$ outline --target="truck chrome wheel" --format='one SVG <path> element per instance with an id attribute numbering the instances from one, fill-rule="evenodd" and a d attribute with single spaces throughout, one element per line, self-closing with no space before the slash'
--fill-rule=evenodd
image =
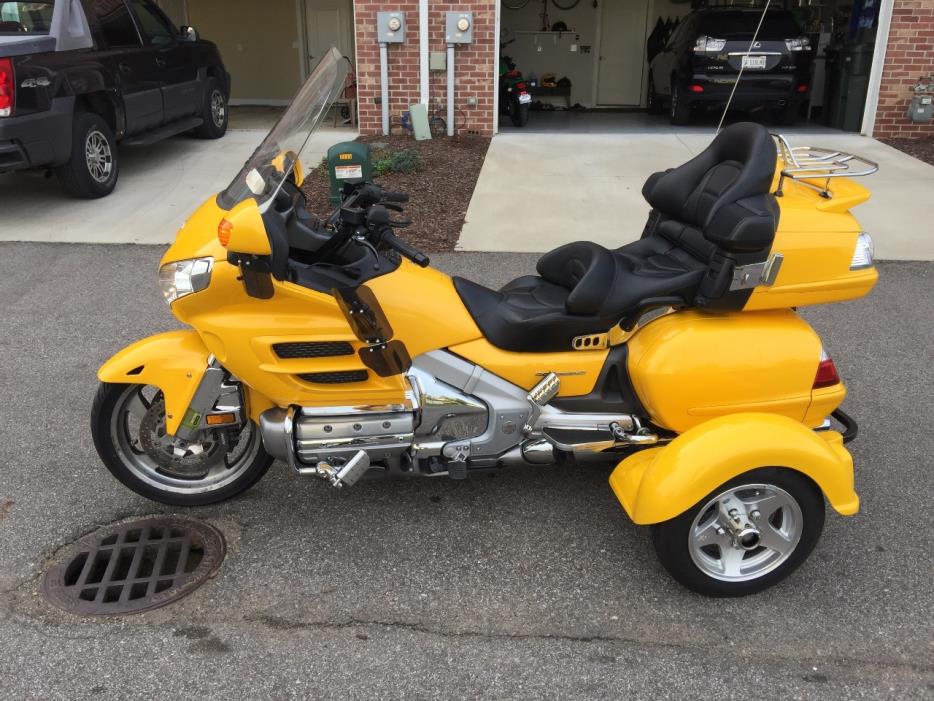
<path id="1" fill-rule="evenodd" d="M 109 180 L 113 166 L 113 156 L 110 145 L 106 137 L 99 130 L 92 130 L 87 135 L 85 142 L 85 155 L 88 171 L 92 178 L 99 183 L 105 183 Z"/>
<path id="2" fill-rule="evenodd" d="M 239 432 L 220 429 L 202 432 L 198 439 L 189 443 L 177 444 L 174 438 L 166 434 L 164 402 L 160 391 L 153 386 L 128 385 L 117 399 L 111 414 L 110 433 L 112 444 L 120 461 L 132 475 L 150 487 L 160 491 L 181 494 L 200 494 L 221 489 L 235 482 L 251 467 L 261 447 L 259 433 L 253 424 L 248 422 Z"/>
<path id="3" fill-rule="evenodd" d="M 781 565 L 792 553 L 800 540 L 802 528 L 802 512 L 797 502 L 788 492 L 774 485 L 750 484 L 726 490 L 707 502 L 693 521 L 688 537 L 691 557 L 697 567 L 711 577 L 726 581 L 744 581 L 757 578 Z"/>
<path id="4" fill-rule="evenodd" d="M 218 89 L 214 89 L 211 94 L 210 102 L 211 116 L 215 126 L 221 128 L 225 125 L 226 117 L 226 103 L 222 92 Z"/>

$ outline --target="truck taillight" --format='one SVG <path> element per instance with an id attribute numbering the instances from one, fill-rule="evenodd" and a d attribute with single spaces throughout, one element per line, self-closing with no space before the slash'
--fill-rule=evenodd
<path id="1" fill-rule="evenodd" d="M 0 58 L 0 117 L 7 117 L 11 115 L 14 107 L 14 97 L 15 93 L 12 60 L 9 58 Z"/>
<path id="2" fill-rule="evenodd" d="M 840 383 L 840 379 L 834 363 L 827 353 L 822 349 L 819 363 L 816 375 L 813 384 L 813 389 L 815 389 L 832 386 Z"/>

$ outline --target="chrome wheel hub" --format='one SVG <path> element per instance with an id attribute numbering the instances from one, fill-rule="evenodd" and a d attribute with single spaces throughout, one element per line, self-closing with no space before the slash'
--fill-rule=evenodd
<path id="1" fill-rule="evenodd" d="M 113 169 L 113 159 L 110 144 L 104 135 L 96 129 L 89 132 L 86 138 L 85 147 L 86 162 L 89 173 L 94 180 L 100 183 L 108 182 Z"/>
<path id="2" fill-rule="evenodd" d="M 688 537 L 689 552 L 695 565 L 709 576 L 722 581 L 746 581 L 760 577 L 773 570 L 789 558 L 800 540 L 803 529 L 803 518 L 800 506 L 788 492 L 774 485 L 762 484 L 749 484 L 732 488 L 719 494 L 702 507 L 691 525 Z"/>
<path id="3" fill-rule="evenodd" d="M 211 98 L 211 114 L 214 125 L 221 128 L 225 123 L 226 111 L 226 105 L 223 95 L 219 90 L 215 89 L 212 93 Z"/>

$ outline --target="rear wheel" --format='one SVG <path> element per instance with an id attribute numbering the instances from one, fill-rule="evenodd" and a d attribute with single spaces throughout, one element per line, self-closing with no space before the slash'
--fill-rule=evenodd
<path id="1" fill-rule="evenodd" d="M 227 97 L 215 79 L 211 78 L 206 83 L 206 100 L 200 116 L 204 122 L 194 130 L 196 137 L 204 139 L 214 139 L 221 138 L 226 132 L 228 124 L 228 110 Z"/>
<path id="2" fill-rule="evenodd" d="M 90 199 L 104 197 L 112 192 L 117 183 L 119 166 L 115 136 L 109 125 L 100 115 L 89 112 L 77 112 L 74 117 L 71 156 L 68 162 L 56 169 L 56 174 L 64 190 L 76 198 Z"/>
<path id="3" fill-rule="evenodd" d="M 128 488 L 147 498 L 167 504 L 193 506 L 214 503 L 236 496 L 257 482 L 267 470 L 273 459 L 265 452 L 257 427 L 249 421 L 242 428 L 205 430 L 193 441 L 176 450 L 173 438 L 166 433 L 164 400 L 161 391 L 151 385 L 127 385 L 102 383 L 95 398 L 92 410 L 92 434 L 97 452 L 111 473 Z"/>
<path id="4" fill-rule="evenodd" d="M 679 87 L 672 80 L 669 113 L 669 117 L 671 125 L 685 125 L 689 124 L 691 116 L 691 103 L 685 91 Z"/>
<path id="5" fill-rule="evenodd" d="M 806 476 L 792 470 L 780 468 L 763 468 L 748 472 L 723 485 L 680 516 L 652 527 L 654 545 L 661 562 L 674 578 L 689 589 L 711 596 L 740 596 L 759 592 L 787 577 L 808 557 L 820 537 L 825 520 L 823 494 Z"/>

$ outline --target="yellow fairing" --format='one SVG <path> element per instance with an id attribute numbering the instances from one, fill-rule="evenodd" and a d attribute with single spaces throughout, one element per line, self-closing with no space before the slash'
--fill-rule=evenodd
<path id="1" fill-rule="evenodd" d="M 715 416 L 745 412 L 763 412 L 782 415 L 800 422 L 804 420 L 812 399 L 812 388 L 821 350 L 821 340 L 808 325 L 790 310 L 716 314 L 691 309 L 654 320 L 629 340 L 629 370 L 633 385 L 643 405 L 656 424 L 680 434 Z"/>
<path id="2" fill-rule="evenodd" d="M 674 518 L 704 498 L 722 484 L 741 474 L 760 467 L 784 467 L 796 470 L 808 476 L 819 486 L 834 509 L 842 515 L 852 515 L 858 511 L 859 499 L 854 490 L 853 462 L 849 452 L 844 448 L 841 435 L 833 431 L 815 432 L 795 421 L 779 415 L 746 413 L 723 416 L 700 424 L 665 446 L 641 451 L 622 461 L 610 475 L 610 485 L 631 519 L 638 525 L 658 523 Z"/>
<path id="3" fill-rule="evenodd" d="M 831 199 L 824 198 L 816 191 L 799 182 L 785 180 L 782 186 L 782 195 L 777 198 L 780 208 L 779 224 L 771 252 L 781 254 L 784 258 L 773 286 L 757 286 L 742 309 L 747 310 L 775 309 L 826 303 L 858 298 L 868 293 L 876 283 L 879 273 L 873 268 L 850 271 L 850 265 L 861 228 L 849 209 L 869 199 L 869 191 L 854 181 L 846 178 L 833 179 Z M 773 191 L 779 186 L 776 178 Z"/>
<path id="4" fill-rule="evenodd" d="M 234 225 L 231 248 L 242 218 L 250 226 L 256 209 L 251 199 L 228 213 L 218 207 L 212 198 L 194 214 L 164 257 L 163 262 L 209 256 L 216 259 L 209 288 L 175 301 L 171 310 L 180 320 L 196 328 L 209 352 L 257 396 L 250 408 L 261 401 L 281 406 L 348 406 L 395 403 L 404 399 L 406 389 L 402 375 L 383 378 L 370 371 L 367 381 L 333 384 L 317 383 L 298 376 L 366 369 L 356 352 L 365 344 L 355 337 L 333 296 L 288 282 L 274 281 L 274 293 L 271 299 L 257 300 L 246 295 L 237 267 L 227 263 L 227 253 L 216 238 L 217 223 L 226 216 Z M 393 329 L 395 339 L 402 340 L 411 356 L 476 339 L 482 335 L 463 305 L 449 277 L 433 269 L 423 269 L 403 260 L 397 270 L 369 281 L 366 285 L 375 293 Z M 343 341 L 352 344 L 352 355 L 289 359 L 278 358 L 273 346 L 279 342 Z"/>
<path id="5" fill-rule="evenodd" d="M 159 334 L 141 340 L 120 351 L 106 362 L 98 371 L 98 379 L 103 382 L 122 384 L 146 384 L 156 386 L 163 391 L 166 410 L 166 429 L 169 434 L 175 434 L 207 367 L 209 352 L 196 332 L 189 330 L 182 330 Z"/>
<path id="6" fill-rule="evenodd" d="M 557 373 L 561 381 L 559 396 L 575 396 L 589 393 L 594 386 L 610 350 L 572 351 L 537 353 L 522 353 L 506 351 L 493 346 L 484 337 L 470 342 L 450 347 L 452 352 L 521 387 L 530 389 L 551 371 Z"/>

